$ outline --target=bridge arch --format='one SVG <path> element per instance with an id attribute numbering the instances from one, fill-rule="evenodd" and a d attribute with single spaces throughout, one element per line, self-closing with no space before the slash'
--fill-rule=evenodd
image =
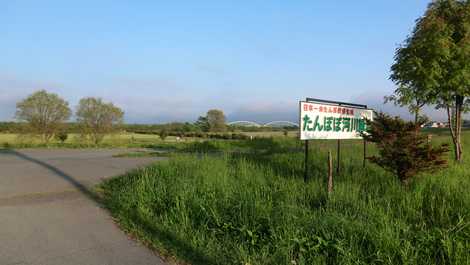
<path id="1" fill-rule="evenodd" d="M 273 121 L 263 124 L 251 121 L 233 121 L 226 124 L 229 125 L 247 126 L 260 127 L 266 127 L 285 126 L 292 126 L 299 127 L 299 124 L 289 121 Z"/>
<path id="2" fill-rule="evenodd" d="M 255 122 L 249 121 L 235 121 L 227 123 L 227 125 L 232 125 L 247 126 L 258 127 L 262 127 L 262 125 Z"/>
<path id="3" fill-rule="evenodd" d="M 281 126 L 292 126 L 299 127 L 299 124 L 289 121 L 272 121 L 263 125 L 263 127 L 272 127 L 276 125 Z"/>

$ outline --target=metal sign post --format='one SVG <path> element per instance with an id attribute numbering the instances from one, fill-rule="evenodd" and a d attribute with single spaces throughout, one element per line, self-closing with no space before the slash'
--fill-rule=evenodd
<path id="1" fill-rule="evenodd" d="M 307 182 L 308 180 L 308 169 L 309 165 L 308 164 L 309 148 L 309 140 L 306 140 L 305 143 L 305 153 L 304 170 L 304 182 Z"/>
<path id="2" fill-rule="evenodd" d="M 339 175 L 340 173 L 340 165 L 341 149 L 341 141 L 339 138 L 337 141 L 337 161 L 336 174 Z"/>

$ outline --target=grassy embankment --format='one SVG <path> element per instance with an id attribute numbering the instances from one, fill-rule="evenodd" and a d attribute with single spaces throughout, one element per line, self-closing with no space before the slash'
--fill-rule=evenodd
<path id="1" fill-rule="evenodd" d="M 189 154 L 175 154 L 170 160 L 106 181 L 100 188 L 105 203 L 122 228 L 163 253 L 193 264 L 439 264 L 470 264 L 470 157 L 470 148 L 465 149 L 467 162 L 461 165 L 451 164 L 447 170 L 424 175 L 412 182 L 408 188 L 403 188 L 394 177 L 373 165 L 362 168 L 362 146 L 360 142 L 346 141 L 342 150 L 341 175 L 335 177 L 333 195 L 326 194 L 326 153 L 328 149 L 335 150 L 335 142 L 322 141 L 312 142 L 311 167 L 311 182 L 303 183 L 303 155 L 300 142 L 291 139 L 278 139 L 193 143 L 182 149 Z M 463 146 L 470 147 L 470 134 L 466 133 Z M 436 136 L 434 142 L 448 141 L 444 136 Z"/>

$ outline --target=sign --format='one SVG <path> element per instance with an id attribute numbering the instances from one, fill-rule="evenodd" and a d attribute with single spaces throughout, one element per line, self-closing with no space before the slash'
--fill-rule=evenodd
<path id="1" fill-rule="evenodd" d="M 345 105 L 330 103 L 300 101 L 300 140 L 323 139 L 362 139 L 360 133 L 366 130 L 366 119 L 372 120 L 373 116 L 373 110 Z"/>

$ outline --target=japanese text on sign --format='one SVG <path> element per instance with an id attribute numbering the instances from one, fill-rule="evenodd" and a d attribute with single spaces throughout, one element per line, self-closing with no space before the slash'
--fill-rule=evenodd
<path id="1" fill-rule="evenodd" d="M 307 102 L 300 102 L 300 136 L 302 140 L 317 139 L 361 139 L 361 132 L 366 131 L 366 119 L 372 119 L 373 114 L 372 110 L 350 107 L 339 106 Z"/>

